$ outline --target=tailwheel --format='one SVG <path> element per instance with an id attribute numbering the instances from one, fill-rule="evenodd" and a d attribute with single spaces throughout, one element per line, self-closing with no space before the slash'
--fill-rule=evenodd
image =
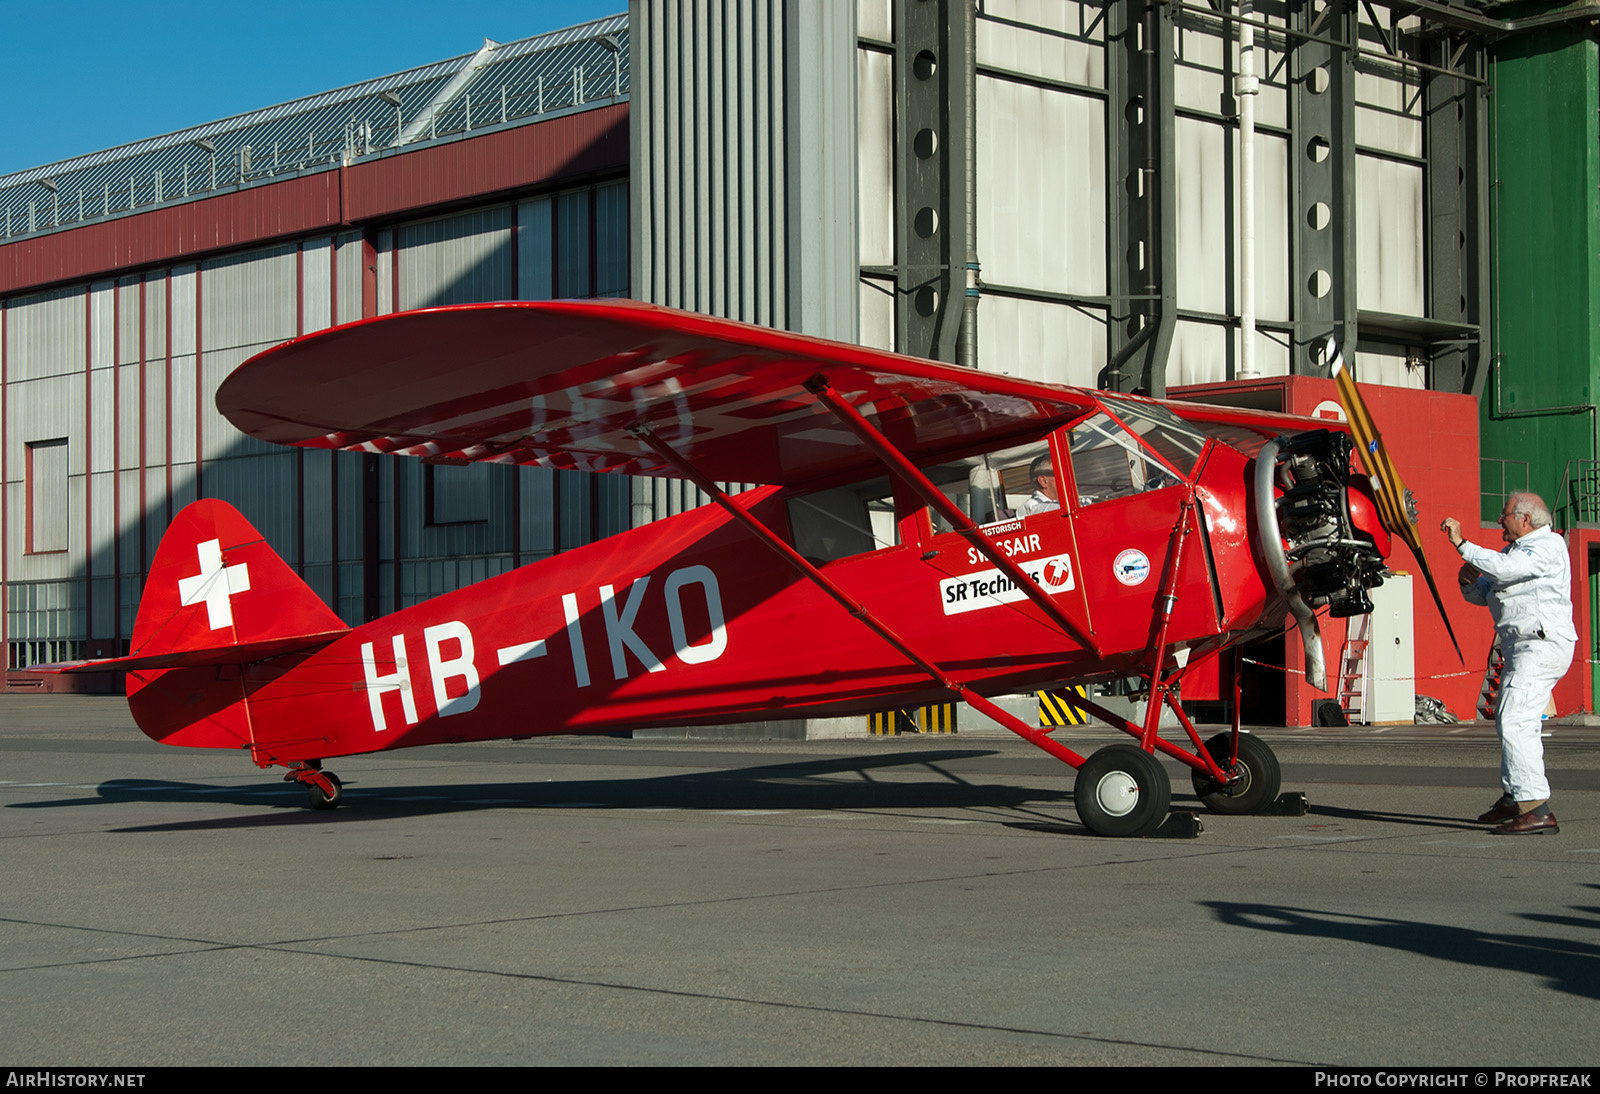
<path id="1" fill-rule="evenodd" d="M 1247 815 L 1263 812 L 1277 800 L 1281 787 L 1281 769 L 1278 759 L 1268 745 L 1253 736 L 1242 734 L 1238 737 L 1238 756 L 1230 764 L 1233 748 L 1233 734 L 1224 732 L 1206 741 L 1206 750 L 1222 769 L 1236 776 L 1230 783 L 1221 784 L 1203 772 L 1194 772 L 1192 777 L 1196 795 L 1209 811 L 1223 815 Z"/>
<path id="2" fill-rule="evenodd" d="M 1119 744 L 1106 747 L 1093 753 L 1078 770 L 1074 788 L 1074 803 L 1082 823 L 1097 835 L 1117 837 L 1141 837 L 1153 833 L 1167 816 L 1171 796 L 1170 781 L 1164 768 L 1154 756 L 1134 746 Z"/>
<path id="3" fill-rule="evenodd" d="M 312 781 L 307 780 L 308 801 L 311 808 L 317 810 L 331 810 L 337 808 L 342 800 L 342 783 L 338 776 L 330 772 L 317 772 L 331 786 L 331 794 Z"/>
<path id="4" fill-rule="evenodd" d="M 306 787 L 309 807 L 316 810 L 331 810 L 337 808 L 342 800 L 342 782 L 335 774 L 321 770 L 320 762 L 301 762 L 290 764 L 290 769 L 283 781 L 300 783 Z"/>

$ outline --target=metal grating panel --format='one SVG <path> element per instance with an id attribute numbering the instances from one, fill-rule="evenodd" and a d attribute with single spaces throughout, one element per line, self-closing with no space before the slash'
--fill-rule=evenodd
<path id="1" fill-rule="evenodd" d="M 477 55 L 469 54 L 99 152 L 0 176 L 0 239 L 48 231 L 259 180 L 324 169 L 392 148 L 406 123 L 432 104 L 436 111 L 426 132 L 407 144 L 422 143 L 478 128 L 626 97 L 629 87 L 627 16 L 617 15 L 496 47 L 488 60 L 442 104 L 433 101 Z M 382 95 L 398 95 L 399 130 L 395 108 Z"/>

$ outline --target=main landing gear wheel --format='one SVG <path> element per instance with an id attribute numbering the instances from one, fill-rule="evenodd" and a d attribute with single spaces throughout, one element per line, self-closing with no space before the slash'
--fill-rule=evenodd
<path id="1" fill-rule="evenodd" d="M 1074 788 L 1074 803 L 1082 823 L 1096 835 L 1116 837 L 1141 837 L 1153 833 L 1167 816 L 1171 794 L 1170 781 L 1164 768 L 1154 756 L 1134 746 L 1118 744 L 1105 747 L 1092 754 L 1078 771 Z"/>
<path id="2" fill-rule="evenodd" d="M 1277 758 L 1269 746 L 1255 737 L 1241 733 L 1238 739 L 1238 754 L 1231 771 L 1240 777 L 1228 785 L 1220 785 L 1206 773 L 1195 771 L 1192 776 L 1195 793 L 1209 811 L 1222 815 L 1248 815 L 1262 812 L 1275 802 L 1281 790 L 1281 768 Z M 1217 734 L 1206 742 L 1207 753 L 1227 772 L 1232 751 L 1232 733 Z"/>
<path id="3" fill-rule="evenodd" d="M 306 783 L 310 808 L 317 810 L 329 810 L 336 809 L 342 801 L 342 783 L 338 776 L 330 772 L 322 771 L 321 775 L 332 787 L 331 797 L 312 781 Z"/>

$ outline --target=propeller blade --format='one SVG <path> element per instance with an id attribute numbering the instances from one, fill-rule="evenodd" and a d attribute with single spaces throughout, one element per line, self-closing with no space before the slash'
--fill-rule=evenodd
<path id="1" fill-rule="evenodd" d="M 1465 664 L 1460 647 L 1425 555 L 1417 525 L 1415 506 L 1386 448 L 1354 379 L 1342 360 L 1342 353 L 1332 337 L 1327 341 L 1327 354 L 1345 415 L 1361 451 L 1363 464 L 1374 484 L 1380 519 L 1391 534 L 1399 536 L 1411 551 L 1424 577 L 1445 627 L 1460 660 Z"/>

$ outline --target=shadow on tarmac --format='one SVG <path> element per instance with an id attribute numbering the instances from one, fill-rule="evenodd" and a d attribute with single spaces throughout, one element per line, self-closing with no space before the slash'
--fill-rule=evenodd
<path id="1" fill-rule="evenodd" d="M 1261 904 L 1202 901 L 1225 925 L 1311 938 L 1332 939 L 1411 953 L 1438 960 L 1542 977 L 1551 989 L 1589 999 L 1600 999 L 1600 945 L 1525 934 L 1489 932 L 1443 924 Z M 1521 918 L 1536 922 L 1561 922 L 1600 930 L 1600 908 L 1572 905 L 1570 910 L 1588 913 L 1585 917 L 1551 917 L 1538 913 L 1521 913 Z"/>
<path id="2" fill-rule="evenodd" d="M 511 808 L 742 810 L 830 810 L 1014 808 L 1071 801 L 1070 791 L 971 782 L 948 768 L 949 761 L 996 755 L 988 750 L 951 751 L 943 750 L 884 756 L 816 760 L 653 777 L 617 779 L 428 784 L 365 789 L 358 780 L 345 779 L 343 803 L 337 811 L 308 810 L 305 789 L 289 783 L 222 785 L 156 780 L 119 779 L 102 782 L 92 796 L 12 803 L 8 809 L 61 809 L 134 802 L 165 803 L 208 801 L 273 810 L 244 817 L 215 818 L 115 829 L 124 832 L 187 831 L 307 823 L 342 823 L 475 810 Z M 873 774 L 919 768 L 943 781 L 880 781 Z"/>

